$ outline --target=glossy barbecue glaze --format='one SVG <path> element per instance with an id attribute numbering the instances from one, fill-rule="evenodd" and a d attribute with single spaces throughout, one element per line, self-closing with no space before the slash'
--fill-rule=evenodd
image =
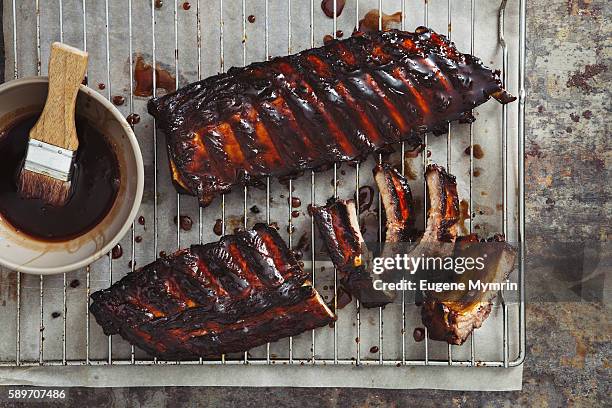
<path id="1" fill-rule="evenodd" d="M 415 237 L 415 222 L 414 203 L 410 187 L 406 178 L 401 175 L 397 170 L 386 162 L 385 164 L 378 164 L 373 170 L 375 180 L 381 195 L 386 217 L 386 235 L 385 239 L 386 243 L 407 242 L 413 241 Z"/>
<path id="2" fill-rule="evenodd" d="M 293 177 L 308 169 L 320 170 L 334 162 L 361 160 L 371 153 L 405 140 L 410 148 L 421 144 L 420 136 L 427 131 L 444 133 L 450 121 L 472 122 L 471 109 L 493 97 L 505 104 L 515 99 L 502 89 L 499 73 L 486 68 L 478 58 L 458 52 L 447 38 L 421 26 L 413 33 L 394 30 L 356 35 L 342 41 L 334 40 L 325 46 L 251 65 L 211 77 L 149 102 L 148 109 L 166 134 L 172 176 L 178 190 L 197 196 L 204 207 L 218 195 L 227 192 L 236 184 L 258 185 L 262 176 Z"/>
<path id="3" fill-rule="evenodd" d="M 275 229 L 259 223 L 251 230 L 225 236 L 218 242 L 194 246 L 158 260 L 127 276 L 109 288 L 92 294 L 91 311 L 107 335 L 118 334 L 154 356 L 166 359 L 189 359 L 201 357 L 218 357 L 224 353 L 238 352 L 328 324 L 336 319 L 308 280 L 308 276 L 299 265 Z"/>
<path id="4" fill-rule="evenodd" d="M 366 262 L 368 251 L 359 228 L 358 219 L 354 200 L 338 200 L 330 202 L 327 206 L 311 206 L 311 214 L 322 237 L 329 255 L 332 261 L 338 270 L 341 284 L 349 293 L 359 299 L 362 305 L 367 308 L 383 306 L 393 301 L 395 294 L 373 289 L 373 278 L 369 271 Z"/>
<path id="5" fill-rule="evenodd" d="M 457 191 L 456 177 L 450 174 L 441 166 L 434 164 L 427 165 L 425 175 L 427 186 L 428 202 L 430 207 L 428 213 L 427 226 L 421 242 L 445 242 L 450 243 L 454 242 L 457 236 L 457 223 L 460 217 L 459 202 Z"/>

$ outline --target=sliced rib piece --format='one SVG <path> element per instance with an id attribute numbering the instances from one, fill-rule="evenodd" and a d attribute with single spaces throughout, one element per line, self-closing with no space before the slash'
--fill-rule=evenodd
<path id="1" fill-rule="evenodd" d="M 128 275 L 107 289 L 93 293 L 90 310 L 107 335 L 117 334 L 156 357 L 173 360 L 206 357 L 217 357 L 225 353 L 239 352 L 328 324 L 336 318 L 308 280 L 308 276 L 299 265 L 275 229 L 259 223 L 251 230 L 225 236 L 219 242 L 192 246 L 169 257 L 160 259 Z"/>
<path id="2" fill-rule="evenodd" d="M 415 228 L 415 224 L 414 203 L 410 187 L 406 178 L 401 175 L 395 168 L 385 162 L 384 164 L 378 164 L 373 170 L 375 180 L 380 192 L 386 215 L 386 233 L 385 242 L 389 243 L 404 242 L 408 242 L 414 240 Z"/>
<path id="3" fill-rule="evenodd" d="M 427 165 L 425 176 L 427 185 L 427 193 L 429 200 L 429 206 L 427 224 L 426 229 L 422 238 L 421 242 L 442 242 L 451 243 L 455 241 L 457 235 L 456 226 L 460 216 L 456 177 L 450 174 L 441 166 L 434 164 Z"/>
<path id="4" fill-rule="evenodd" d="M 355 204 L 354 200 L 336 200 L 324 206 L 312 206 L 310 212 L 322 237 L 329 255 L 337 269 L 340 277 L 340 284 L 351 294 L 357 298 L 362 306 L 369 308 L 383 306 L 393 301 L 395 294 L 391 292 L 380 291 L 373 289 L 373 276 L 366 269 L 366 258 L 369 254 L 361 233 Z"/>
<path id="5" fill-rule="evenodd" d="M 494 290 L 481 291 L 469 289 L 469 281 L 479 281 L 489 283 L 500 283 L 505 281 L 513 270 L 516 254 L 515 249 L 503 241 L 503 237 L 496 236 L 493 242 L 484 243 L 465 241 L 458 242 L 456 246 L 455 257 L 473 258 L 484 257 L 484 270 L 472 269 L 461 274 L 453 273 L 450 282 L 461 282 L 465 284 L 466 290 L 462 291 L 434 292 L 426 292 L 421 311 L 422 322 L 428 329 L 428 335 L 430 339 L 443 341 L 458 345 L 463 344 L 473 330 L 479 328 L 490 313 L 492 306 L 492 302 L 498 292 Z"/>
<path id="6" fill-rule="evenodd" d="M 276 58 L 229 71 L 186 86 L 171 94 L 152 99 L 147 108 L 166 135 L 172 178 L 179 191 L 197 196 L 202 206 L 208 205 L 217 196 L 240 184 L 259 185 L 263 176 L 294 177 L 306 170 L 319 170 L 335 162 L 360 160 L 399 141 L 406 141 L 409 149 L 421 144 L 421 134 L 429 131 L 445 133 L 449 121 L 472 121 L 471 109 L 494 97 L 503 104 L 515 99 L 502 89 L 499 73 L 488 68 L 476 57 L 458 52 L 453 44 L 443 36 L 420 26 L 415 33 L 394 30 L 362 34 L 293 55 Z"/>

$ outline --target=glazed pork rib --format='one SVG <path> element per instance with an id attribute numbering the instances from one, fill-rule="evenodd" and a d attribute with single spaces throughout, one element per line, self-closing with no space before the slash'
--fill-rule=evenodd
<path id="1" fill-rule="evenodd" d="M 386 233 L 385 242 L 389 243 L 404 242 L 408 242 L 414 240 L 415 230 L 415 224 L 414 203 L 410 187 L 406 178 L 401 175 L 398 170 L 386 163 L 376 165 L 373 170 L 374 178 L 380 192 L 386 217 Z"/>
<path id="2" fill-rule="evenodd" d="M 480 328 L 491 312 L 492 303 L 497 294 L 496 290 L 469 290 L 469 281 L 479 281 L 489 283 L 500 283 L 506 280 L 514 268 L 516 250 L 505 242 L 502 236 L 498 235 L 486 243 L 463 241 L 457 242 L 454 256 L 467 258 L 486 257 L 484 270 L 473 269 L 460 274 L 453 273 L 453 282 L 464 282 L 466 291 L 432 292 L 426 292 L 421 311 L 422 322 L 428 329 L 428 335 L 430 339 L 444 341 L 453 344 L 462 345 L 474 329 Z"/>
<path id="3" fill-rule="evenodd" d="M 502 87 L 498 72 L 488 68 L 476 57 L 461 53 L 443 36 L 420 26 L 414 33 L 393 30 L 355 35 L 342 41 L 335 40 L 324 46 L 229 71 L 186 86 L 171 94 L 149 100 L 148 109 L 166 135 L 172 178 L 178 190 L 198 197 L 202 206 L 209 205 L 216 196 L 229 192 L 234 185 L 260 185 L 264 176 L 294 177 L 307 170 L 321 170 L 336 162 L 361 160 L 371 153 L 403 140 L 411 148 L 420 145 L 422 134 L 429 131 L 442 134 L 450 121 L 472 122 L 471 110 L 492 97 L 504 104 L 514 100 Z"/>
<path id="4" fill-rule="evenodd" d="M 429 206 L 426 230 L 421 240 L 422 243 L 433 242 L 451 243 L 454 242 L 457 236 L 457 223 L 460 215 L 458 194 L 457 189 L 456 177 L 450 174 L 441 166 L 435 164 L 431 164 L 427 166 L 425 174 L 427 189 L 427 193 L 429 200 Z"/>
<path id="5" fill-rule="evenodd" d="M 395 294 L 391 292 L 381 291 L 373 289 L 373 277 L 366 269 L 366 259 L 368 252 L 359 227 L 358 217 L 354 200 L 337 200 L 329 203 L 325 206 L 313 206 L 310 210 L 311 214 L 324 242 L 327 251 L 333 263 L 339 271 L 340 283 L 349 293 L 357 298 L 364 307 L 369 308 L 383 306 L 393 301 Z"/>
<path id="6" fill-rule="evenodd" d="M 192 359 L 202 357 L 218 357 L 225 353 L 239 352 L 332 323 L 336 318 L 308 280 L 308 276 L 299 265 L 275 229 L 259 223 L 251 230 L 225 236 L 219 242 L 192 246 L 169 257 L 160 259 L 128 275 L 107 289 L 93 293 L 90 310 L 107 335 L 117 334 L 154 356 L 170 360 Z"/>

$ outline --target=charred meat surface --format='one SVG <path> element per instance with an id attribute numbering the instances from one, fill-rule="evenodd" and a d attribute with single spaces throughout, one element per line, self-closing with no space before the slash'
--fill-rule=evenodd
<path id="1" fill-rule="evenodd" d="M 366 269 L 366 259 L 368 251 L 360 231 L 355 202 L 351 200 L 335 200 L 324 206 L 312 206 L 311 214 L 325 244 L 326 249 L 332 261 L 338 270 L 340 278 L 340 283 L 347 291 L 358 299 L 364 307 L 369 308 L 383 306 L 394 301 L 394 294 L 373 289 L 373 277 Z"/>
<path id="2" fill-rule="evenodd" d="M 264 176 L 294 177 L 307 170 L 320 170 L 335 162 L 363 160 L 367 155 L 401 141 L 407 142 L 409 148 L 419 145 L 424 132 L 444 133 L 450 121 L 472 122 L 471 110 L 493 97 L 504 104 L 515 99 L 502 89 L 499 72 L 486 68 L 480 59 L 460 52 L 444 36 L 420 26 L 414 33 L 393 30 L 357 34 L 345 40 L 334 40 L 324 46 L 229 71 L 186 86 L 173 93 L 150 100 L 148 109 L 166 135 L 172 178 L 179 191 L 197 196 L 202 206 L 210 204 L 215 197 L 240 184 L 260 185 Z"/>
<path id="3" fill-rule="evenodd" d="M 154 356 L 169 360 L 217 357 L 225 353 L 239 352 L 328 324 L 336 320 L 334 315 L 308 280 L 307 276 L 274 228 L 259 223 L 254 229 L 225 236 L 218 242 L 201 245 L 195 245 L 152 263 L 128 275 L 107 289 L 93 293 L 90 310 L 107 335 L 117 334 Z"/>
<path id="4" fill-rule="evenodd" d="M 397 169 L 386 163 L 384 164 L 378 164 L 373 170 L 375 180 L 381 195 L 386 217 L 386 235 L 385 239 L 386 243 L 407 242 L 414 240 L 415 228 L 415 224 L 414 203 L 410 187 L 406 178 L 401 175 Z"/>
<path id="5" fill-rule="evenodd" d="M 468 270 L 462 274 L 453 273 L 452 281 L 465 283 L 466 291 L 426 292 L 421 311 L 422 322 L 428 328 L 429 338 L 433 340 L 445 341 L 451 344 L 462 345 L 474 329 L 480 328 L 484 321 L 489 315 L 497 292 L 493 290 L 469 290 L 469 281 L 478 281 L 489 283 L 500 283 L 506 280 L 514 268 L 516 253 L 515 249 L 503 241 L 503 237 L 497 236 L 490 242 L 483 243 L 466 240 L 458 241 L 455 247 L 455 257 L 486 257 L 485 267 L 481 270 L 475 269 Z"/>

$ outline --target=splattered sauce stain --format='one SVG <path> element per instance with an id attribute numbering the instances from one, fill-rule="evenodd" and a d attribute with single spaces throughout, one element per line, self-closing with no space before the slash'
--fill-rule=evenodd
<path id="1" fill-rule="evenodd" d="M 374 9 L 369 11 L 359 22 L 358 32 L 371 32 L 378 31 L 379 27 L 380 17 L 378 9 Z M 386 30 L 390 28 L 392 24 L 397 24 L 401 23 L 402 19 L 402 12 L 398 10 L 398 12 L 388 15 L 384 13 L 382 15 L 382 30 Z"/>
<path id="2" fill-rule="evenodd" d="M 137 55 L 134 71 L 134 78 L 135 82 L 134 95 L 142 97 L 149 97 L 153 95 L 153 67 L 145 61 L 141 55 Z M 156 67 L 155 72 L 155 79 L 156 89 L 163 89 L 168 92 L 172 92 L 176 90 L 176 80 L 169 72 L 159 67 Z"/>
<path id="3" fill-rule="evenodd" d="M 193 226 L 193 222 L 191 218 L 190 217 L 185 215 L 181 215 L 179 220 L 176 215 L 174 218 L 174 222 L 175 224 L 179 223 L 180 224 L 180 228 L 185 231 L 189 231 L 191 230 Z"/>
<path id="4" fill-rule="evenodd" d="M 482 159 L 484 156 L 484 151 L 481 145 L 477 144 L 473 144 L 473 152 L 474 158 L 478 159 Z M 469 145 L 464 151 L 465 154 L 469 156 L 471 150 Z"/>

